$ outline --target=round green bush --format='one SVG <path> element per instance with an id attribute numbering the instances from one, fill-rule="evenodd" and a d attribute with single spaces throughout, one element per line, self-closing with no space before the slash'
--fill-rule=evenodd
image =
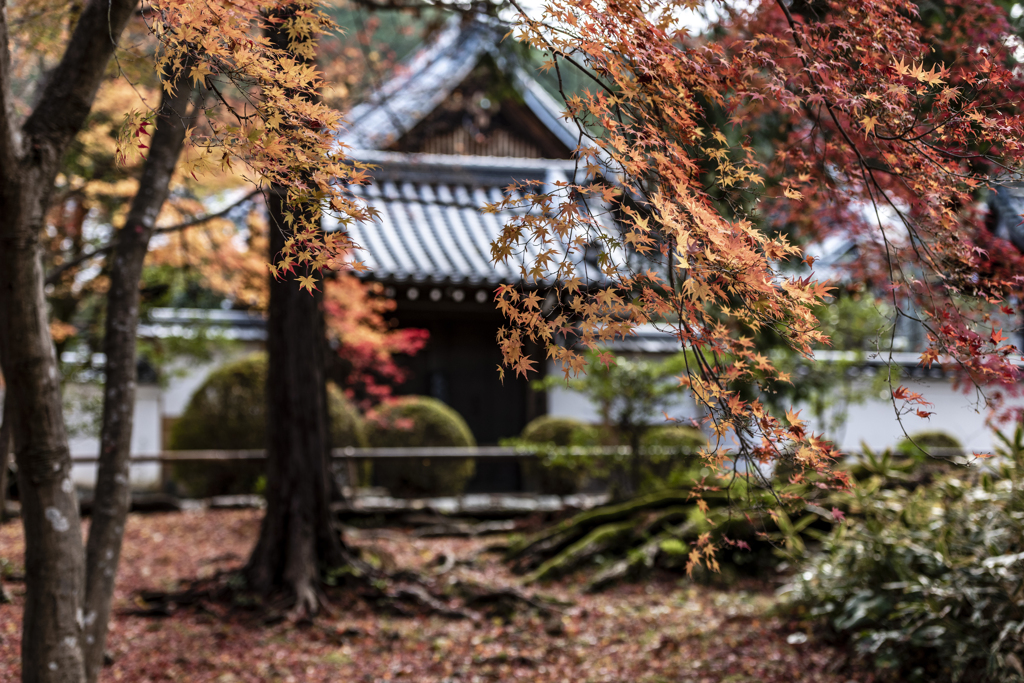
<path id="1" fill-rule="evenodd" d="M 267 361 L 265 354 L 255 354 L 214 370 L 192 396 L 183 414 L 173 425 L 169 438 L 169 450 L 252 450 L 266 448 L 265 393 Z M 181 462 L 171 465 L 172 479 L 184 495 L 199 497 L 255 492 L 265 472 L 265 460 L 225 462 Z M 357 410 L 334 385 L 328 385 L 328 406 L 331 421 L 330 440 L 332 447 L 365 446 L 363 421 Z"/>
<path id="2" fill-rule="evenodd" d="M 929 452 L 933 449 L 945 449 L 956 450 L 959 454 L 963 454 L 963 447 L 960 441 L 947 433 L 938 430 L 921 432 L 911 435 L 910 439 L 901 440 L 896 449 L 901 455 L 917 459 L 927 457 L 922 451 Z"/>
<path id="3" fill-rule="evenodd" d="M 584 466 L 581 460 L 565 458 L 549 458 L 542 455 L 537 458 L 521 459 L 521 472 L 527 489 L 550 495 L 568 495 L 578 491 L 585 477 Z M 549 445 L 561 448 L 572 447 L 590 447 L 600 445 L 599 431 L 594 427 L 573 418 L 546 415 L 536 418 L 525 426 L 519 440 L 530 444 Z"/>
<path id="4" fill-rule="evenodd" d="M 698 428 L 675 425 L 650 428 L 641 439 L 641 447 L 655 450 L 676 451 L 687 454 L 695 453 L 707 444 L 707 438 Z"/>
<path id="5" fill-rule="evenodd" d="M 668 488 L 689 486 L 700 477 L 698 473 L 702 464 L 697 454 L 700 449 L 707 445 L 707 437 L 698 429 L 677 425 L 668 425 L 650 428 L 641 439 L 641 448 L 644 455 L 642 469 L 642 480 L 641 491 L 646 492 Z"/>
<path id="6" fill-rule="evenodd" d="M 549 443 L 559 447 L 578 446 L 596 446 L 599 440 L 597 429 L 574 418 L 545 415 L 537 418 L 526 425 L 521 434 L 521 439 L 529 443 L 538 444 Z"/>
<path id="7" fill-rule="evenodd" d="M 454 410 L 437 399 L 421 396 L 406 396 L 384 404 L 378 408 L 376 419 L 367 421 L 367 441 L 371 447 L 471 447 L 476 445 L 473 435 L 463 418 Z M 402 497 L 459 495 L 475 472 L 475 461 L 471 458 L 388 458 L 376 460 L 373 464 L 373 480 L 376 485 L 386 487 L 393 495 Z"/>
<path id="8" fill-rule="evenodd" d="M 367 443 L 365 420 L 353 403 L 347 399 L 342 390 L 333 383 L 328 383 L 327 388 L 328 409 L 330 417 L 330 448 L 344 448 L 350 446 L 360 448 L 366 447 Z"/>

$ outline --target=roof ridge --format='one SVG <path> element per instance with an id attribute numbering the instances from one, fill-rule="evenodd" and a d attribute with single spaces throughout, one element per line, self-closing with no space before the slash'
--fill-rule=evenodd
<path id="1" fill-rule="evenodd" d="M 486 15 L 477 15 L 468 20 L 453 16 L 448 26 L 399 65 L 390 79 L 375 90 L 348 113 L 346 127 L 337 136 L 338 142 L 354 150 L 380 150 L 394 142 L 434 111 L 469 74 L 485 53 L 494 56 L 500 68 L 508 74 L 527 107 L 551 133 L 570 150 L 577 147 L 578 133 L 563 118 L 561 108 L 556 101 L 516 58 L 501 47 L 502 30 L 509 27 Z"/>

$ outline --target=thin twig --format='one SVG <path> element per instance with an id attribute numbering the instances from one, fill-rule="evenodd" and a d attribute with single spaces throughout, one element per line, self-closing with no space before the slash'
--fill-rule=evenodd
<path id="1" fill-rule="evenodd" d="M 173 225 L 154 229 L 154 235 L 176 232 L 225 216 L 236 208 L 260 193 L 260 189 L 255 189 L 225 208 L 218 212 Z M 107 244 L 66 262 L 54 268 L 46 275 L 45 284 L 55 284 L 66 271 L 107 253 L 115 249 L 118 243 L 116 239 Z"/>

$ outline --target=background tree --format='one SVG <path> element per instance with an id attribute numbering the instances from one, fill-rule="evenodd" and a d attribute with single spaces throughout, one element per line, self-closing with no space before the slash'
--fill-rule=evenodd
<path id="1" fill-rule="evenodd" d="M 885 281 L 897 315 L 913 316 L 927 327 L 930 346 L 921 357 L 927 366 L 945 352 L 974 383 L 1015 382 L 1017 375 L 996 312 L 1017 289 L 1011 277 L 977 282 L 979 252 L 974 237 L 977 192 L 1020 170 L 1022 122 L 1014 99 L 1021 86 L 1005 39 L 1011 34 L 1003 12 L 992 3 L 930 3 L 926 18 L 915 3 L 903 0 L 798 3 L 762 2 L 742 7 L 725 3 L 705 34 L 692 36 L 685 22 L 693 2 L 577 3 L 548 3 L 540 20 L 520 11 L 520 36 L 550 56 L 550 69 L 580 67 L 593 78 L 591 90 L 565 98 L 580 135 L 580 173 L 552 194 L 527 186 L 499 206 L 534 205 L 543 208 L 511 223 L 492 249 L 495 260 L 519 259 L 528 240 L 541 257 L 523 260 L 524 275 L 557 283 L 563 308 L 544 313 L 538 299 L 509 286 L 498 291 L 498 304 L 510 319 L 501 339 L 507 367 L 525 373 L 532 365 L 522 350 L 527 342 L 540 342 L 570 375 L 584 367 L 582 352 L 649 322 L 666 323 L 695 360 L 679 378 L 708 412 L 707 427 L 714 437 L 737 439 L 735 453 L 709 449 L 704 455 L 714 467 L 785 459 L 830 479 L 831 444 L 810 432 L 795 413 L 774 416 L 756 391 L 746 396 L 740 388 L 793 379 L 754 347 L 752 336 L 767 328 L 804 357 L 827 340 L 814 313 L 830 288 L 791 269 L 804 255 L 779 229 L 788 225 L 809 238 L 840 234 L 859 239 L 858 266 Z M 597 243 L 606 248 L 598 263 L 610 286 L 586 289 L 575 258 L 559 258 L 565 246 L 574 255 Z M 901 416 L 918 411 L 922 398 L 892 385 L 893 405 Z M 752 134 L 775 126 L 775 145 L 755 147 Z M 606 231 L 602 215 L 615 211 L 622 233 Z M 903 305 L 903 295 L 914 300 L 916 314 Z M 759 478 L 761 470 L 751 465 L 744 476 Z"/>
<path id="2" fill-rule="evenodd" d="M 104 338 L 105 366 L 103 417 L 100 439 L 100 457 L 86 555 L 86 580 L 83 613 L 90 616 L 85 625 L 85 659 L 87 680 L 95 682 L 102 666 L 110 609 L 124 526 L 130 503 L 129 466 L 137 371 L 136 334 L 139 318 L 140 292 L 139 287 L 143 265 L 156 222 L 169 191 L 170 183 L 182 149 L 191 108 L 192 89 L 180 81 L 168 86 L 158 111 L 139 187 L 112 251 Z"/>
<path id="3" fill-rule="evenodd" d="M 304 618 L 319 611 L 320 568 L 339 568 L 348 563 L 342 539 L 332 523 L 329 506 L 332 485 L 325 369 L 325 339 L 322 291 L 305 283 L 278 276 L 270 282 L 269 314 L 267 325 L 267 507 L 258 541 L 244 572 L 250 587 L 265 595 L 284 590 L 294 599 L 293 615 Z M 282 186 L 271 187 L 268 203 L 269 229 L 269 260 L 274 261 L 287 252 L 287 226 L 299 215 L 306 214 L 311 225 L 319 214 L 317 205 L 291 197 Z M 297 64 L 311 64 L 314 56 L 293 42 L 301 13 L 310 6 L 295 2 L 270 15 L 267 33 L 273 46 L 294 52 Z M 288 92 L 286 97 L 313 98 L 314 92 Z M 311 239 L 318 239 L 314 228 L 307 228 Z"/>
<path id="4" fill-rule="evenodd" d="M 685 360 L 681 353 L 661 361 L 613 355 L 606 352 L 588 354 L 585 375 L 570 381 L 567 386 L 584 394 L 598 409 L 604 428 L 626 443 L 630 448 L 629 470 L 617 497 L 635 495 L 640 488 L 643 460 L 640 446 L 644 436 L 653 426 L 666 423 L 669 418 L 667 412 L 686 395 L 680 389 L 676 377 L 685 370 Z M 542 387 L 551 388 L 566 381 L 559 377 L 549 377 L 542 381 Z"/>

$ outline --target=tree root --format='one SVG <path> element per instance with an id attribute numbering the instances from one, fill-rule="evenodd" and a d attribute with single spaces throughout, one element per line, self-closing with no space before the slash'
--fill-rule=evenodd
<path id="1" fill-rule="evenodd" d="M 609 524 L 630 520 L 640 525 L 648 524 L 643 519 L 651 513 L 668 508 L 675 511 L 687 510 L 693 507 L 694 494 L 687 489 L 656 492 L 622 503 L 597 508 L 583 512 L 539 532 L 510 548 L 506 554 L 506 559 L 516 573 L 526 573 L 535 569 L 546 560 L 582 538 L 594 529 Z M 724 497 L 725 493 L 717 491 L 706 491 L 700 495 L 706 500 Z"/>
<path id="2" fill-rule="evenodd" d="M 638 547 L 629 551 L 626 557 L 613 562 L 602 569 L 586 584 L 585 592 L 598 592 L 623 580 L 636 579 L 654 567 L 659 555 L 665 552 L 662 545 L 671 540 L 679 541 L 680 545 L 674 555 L 685 553 L 687 548 L 679 539 L 692 537 L 700 526 L 698 522 L 688 521 L 678 526 L 664 530 Z"/>
<path id="3" fill-rule="evenodd" d="M 733 543 L 738 540 L 745 542 L 739 546 L 749 548 L 760 541 L 750 517 L 731 517 L 722 509 L 713 509 L 705 515 L 698 507 L 690 490 L 671 490 L 654 493 L 621 503 L 587 511 L 558 523 L 510 546 L 504 555 L 514 572 L 525 574 L 524 584 L 559 578 L 590 565 L 598 565 L 599 569 L 586 585 L 587 592 L 600 591 L 622 580 L 636 579 L 655 566 L 678 568 L 686 563 L 693 543 L 704 533 L 712 531 Z M 707 501 L 724 498 L 728 493 L 721 491 L 703 491 L 699 497 Z M 774 529 L 774 523 L 767 517 L 756 525 L 764 531 Z"/>
<path id="4" fill-rule="evenodd" d="M 617 550 L 626 546 L 635 534 L 636 524 L 631 520 L 621 522 L 605 524 L 594 529 L 581 539 L 565 548 L 543 563 L 523 580 L 527 584 L 545 580 L 555 579 L 565 575 L 588 561 L 605 552 Z"/>
<path id="5" fill-rule="evenodd" d="M 515 587 L 492 587 L 450 578 L 442 582 L 443 577 L 406 570 L 390 571 L 375 568 L 359 557 L 352 556 L 350 564 L 328 574 L 334 584 L 380 609 L 403 616 L 436 615 L 451 619 L 465 619 L 478 622 L 486 618 L 509 619 L 517 613 L 533 610 L 543 617 L 561 611 L 556 601 L 528 595 Z M 148 617 L 168 617 L 180 610 L 196 610 L 220 617 L 235 611 L 263 612 L 263 622 L 272 623 L 286 620 L 296 623 L 309 623 L 321 610 L 332 612 L 327 593 L 331 586 L 310 585 L 308 590 L 291 594 L 281 593 L 269 602 L 247 588 L 243 574 L 237 570 L 220 572 L 209 578 L 193 581 L 179 591 L 140 591 L 135 597 L 135 607 L 125 611 L 126 615 Z"/>

